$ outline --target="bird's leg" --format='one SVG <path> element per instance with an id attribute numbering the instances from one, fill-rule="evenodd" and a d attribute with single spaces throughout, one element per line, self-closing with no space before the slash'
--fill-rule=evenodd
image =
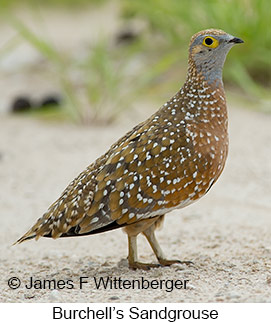
<path id="1" fill-rule="evenodd" d="M 129 268 L 132 269 L 139 269 L 148 270 L 151 268 L 157 267 L 161 266 L 159 264 L 155 264 L 145 263 L 138 262 L 137 249 L 137 235 L 129 235 L 128 233 L 128 246 L 129 250 L 128 257 Z"/>
<path id="2" fill-rule="evenodd" d="M 167 260 L 160 246 L 159 245 L 154 233 L 155 229 L 155 224 L 153 224 L 144 231 L 143 232 L 143 233 L 147 239 L 151 246 L 159 262 L 162 266 L 169 266 L 176 263 L 190 265 L 194 263 L 190 261 L 181 261 L 176 259 L 176 260 Z"/>

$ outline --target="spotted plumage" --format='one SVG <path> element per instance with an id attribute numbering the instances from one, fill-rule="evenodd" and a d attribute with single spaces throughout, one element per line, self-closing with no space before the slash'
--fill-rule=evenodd
<path id="1" fill-rule="evenodd" d="M 182 208 L 194 202 L 204 195 L 217 180 L 223 169 L 227 157 L 228 143 L 227 125 L 228 121 L 225 97 L 222 80 L 222 69 L 228 50 L 235 44 L 243 41 L 222 31 L 210 29 L 195 34 L 191 39 L 189 51 L 189 64 L 186 82 L 181 89 L 152 116 L 135 127 L 117 142 L 103 155 L 72 181 L 59 198 L 37 222 L 18 242 L 43 236 L 55 238 L 68 236 L 93 234 L 124 226 L 129 239 L 129 264 L 131 268 L 149 268 L 151 264 L 142 264 L 137 261 L 136 236 L 141 232 L 147 237 L 160 263 L 168 266 L 177 261 L 167 260 L 155 239 L 154 230 L 162 220 L 164 215 L 173 209 Z"/>

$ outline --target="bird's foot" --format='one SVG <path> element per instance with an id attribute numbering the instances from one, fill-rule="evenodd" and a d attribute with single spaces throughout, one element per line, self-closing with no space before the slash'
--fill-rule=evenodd
<path id="1" fill-rule="evenodd" d="M 136 262 L 131 262 L 133 263 L 129 263 L 129 268 L 134 270 L 139 269 L 146 270 L 150 270 L 152 268 L 157 268 L 162 266 L 159 264 L 146 263 Z"/>
<path id="2" fill-rule="evenodd" d="M 182 261 L 175 259 L 177 260 L 172 260 L 164 259 L 160 258 L 159 260 L 158 258 L 159 263 L 163 266 L 171 266 L 173 264 L 183 264 L 188 266 L 192 266 L 195 264 L 191 261 Z"/>

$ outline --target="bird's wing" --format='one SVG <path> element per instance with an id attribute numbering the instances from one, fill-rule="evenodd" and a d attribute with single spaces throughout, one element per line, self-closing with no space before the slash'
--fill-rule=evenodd
<path id="1" fill-rule="evenodd" d="M 160 110 L 158 114 L 153 116 L 138 128 L 128 137 L 116 146 L 99 173 L 96 177 L 97 184 L 92 205 L 86 216 L 78 225 L 77 234 L 89 234 L 95 230 L 108 226 L 108 231 L 112 226 L 111 222 L 118 226 L 128 225 L 144 219 L 165 213 L 166 209 L 174 208 L 184 202 L 189 200 L 189 195 L 195 184 L 193 180 L 194 164 L 185 165 L 188 155 L 193 153 L 193 145 L 191 141 L 187 141 L 186 136 L 185 121 L 176 129 L 170 121 L 165 122 L 164 110 Z M 187 180 L 191 184 L 186 186 Z"/>
<path id="2" fill-rule="evenodd" d="M 179 125 L 178 130 L 172 126 L 170 121 L 165 122 L 162 109 L 159 113 L 154 115 L 145 122 L 140 124 L 122 138 L 110 148 L 108 152 L 93 163 L 74 180 L 66 189 L 61 196 L 37 222 L 18 242 L 34 237 L 47 236 L 56 237 L 71 235 L 84 235 L 101 229 L 121 226 L 134 223 L 143 219 L 164 213 L 164 209 L 170 209 L 189 199 L 190 188 L 185 189 L 184 184 L 193 172 L 193 165 L 185 165 L 186 158 L 193 148 L 191 142 L 186 142 L 185 129 L 185 123 Z"/>
<path id="3" fill-rule="evenodd" d="M 87 213 L 93 209 L 95 190 L 98 183 L 96 178 L 100 171 L 102 171 L 110 155 L 122 142 L 127 140 L 137 129 L 141 127 L 141 123 L 135 127 L 110 148 L 108 152 L 99 158 L 76 177 L 67 187 L 60 196 L 25 234 L 14 243 L 20 243 L 26 240 L 34 238 L 38 239 L 41 236 L 51 236 L 55 238 L 59 237 L 70 230 L 83 220 Z"/>

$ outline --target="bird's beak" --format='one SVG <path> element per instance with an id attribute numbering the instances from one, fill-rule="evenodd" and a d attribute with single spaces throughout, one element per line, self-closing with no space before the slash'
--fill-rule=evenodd
<path id="1" fill-rule="evenodd" d="M 236 44 L 240 43 L 244 43 L 245 42 L 241 39 L 236 37 L 233 37 L 230 41 L 229 39 L 229 43 L 233 43 Z"/>

